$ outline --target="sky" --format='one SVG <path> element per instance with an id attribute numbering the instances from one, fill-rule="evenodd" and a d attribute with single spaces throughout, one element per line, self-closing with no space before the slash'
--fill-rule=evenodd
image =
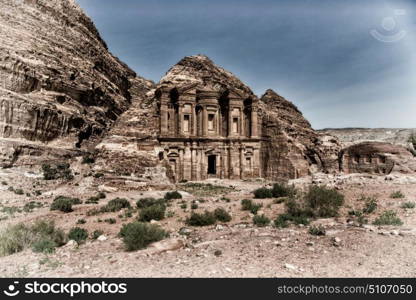
<path id="1" fill-rule="evenodd" d="M 250 87 L 260 97 L 269 87 L 297 105 L 315 129 L 350 127 L 416 128 L 416 0 L 204 0 L 76 0 L 92 19 L 112 53 L 126 63 L 141 76 L 156 82 L 175 64 L 182 58 L 189 55 L 205 54 L 217 64 L 232 72 Z"/>

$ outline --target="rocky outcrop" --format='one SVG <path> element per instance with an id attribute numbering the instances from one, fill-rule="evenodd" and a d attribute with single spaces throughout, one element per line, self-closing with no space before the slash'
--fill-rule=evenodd
<path id="1" fill-rule="evenodd" d="M 141 89 L 136 89 L 132 97 L 132 103 L 128 110 L 122 114 L 95 149 L 97 152 L 96 168 L 103 172 L 112 180 L 114 185 L 125 185 L 128 181 L 133 186 L 141 186 L 143 183 L 148 184 L 165 184 L 169 182 L 166 173 L 166 169 L 164 165 L 160 163 L 158 158 L 159 146 L 157 139 L 159 129 L 158 124 L 158 117 L 156 104 L 152 98 L 154 91 L 154 85 L 151 81 L 141 80 L 134 85 L 141 86 Z"/>
<path id="2" fill-rule="evenodd" d="M 329 128 L 331 129 L 324 129 L 317 131 L 324 134 L 329 134 L 337 137 L 341 142 L 347 146 L 367 141 L 385 142 L 390 143 L 395 145 L 399 145 L 407 147 L 412 143 L 412 137 L 416 137 L 416 133 L 416 129 L 388 128 L 333 128 L 335 129 Z M 416 143 L 416 138 L 415 139 L 415 145 Z"/>
<path id="3" fill-rule="evenodd" d="M 38 145 L 67 149 L 85 148 L 96 143 L 101 136 L 131 104 L 135 87 L 137 82 L 135 73 L 115 57 L 111 55 L 92 22 L 83 12 L 74 0 L 3 0 L 0 4 L 0 135 L 3 144 Z"/>
<path id="4" fill-rule="evenodd" d="M 319 171 L 328 172 L 336 172 L 338 168 L 337 161 L 338 153 L 341 148 L 340 144 L 337 139 L 331 136 L 318 134 L 312 127 L 295 105 L 279 95 L 272 90 L 267 90 L 265 94 L 261 97 L 260 113 L 262 122 L 262 135 L 264 139 L 262 153 L 262 157 L 263 171 L 266 177 L 273 179 L 289 179 L 297 178 L 308 175 L 313 172 Z"/>
<path id="5" fill-rule="evenodd" d="M 393 173 L 412 174 L 416 171 L 416 160 L 410 152 L 405 148 L 401 146 L 388 143 L 378 142 L 364 142 L 352 145 L 342 150 L 339 155 L 340 170 L 346 173 L 363 173 L 385 175 Z"/>

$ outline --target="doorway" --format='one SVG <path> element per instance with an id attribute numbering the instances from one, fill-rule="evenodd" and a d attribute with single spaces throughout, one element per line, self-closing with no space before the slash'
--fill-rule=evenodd
<path id="1" fill-rule="evenodd" d="M 208 158 L 208 172 L 207 170 L 208 175 L 216 175 L 216 155 L 209 155 Z"/>

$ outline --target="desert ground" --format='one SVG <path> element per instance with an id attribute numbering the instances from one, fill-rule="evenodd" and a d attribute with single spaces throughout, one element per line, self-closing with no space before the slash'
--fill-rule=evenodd
<path id="1" fill-rule="evenodd" d="M 0 273 L 2 277 L 209 277 L 416 277 L 416 224 L 415 209 L 402 207 L 404 203 L 414 201 L 416 196 L 416 184 L 411 177 L 393 176 L 376 176 L 353 174 L 336 176 L 321 174 L 288 182 L 303 190 L 313 183 L 334 187 L 346 197 L 338 217 L 313 220 L 310 225 L 291 225 L 286 228 L 277 228 L 272 224 L 277 215 L 284 212 L 286 204 L 274 198 L 252 200 L 263 205 L 257 214 L 264 214 L 273 221 L 267 227 L 254 226 L 251 212 L 241 210 L 241 199 L 253 199 L 253 190 L 272 184 L 261 179 L 242 181 L 211 179 L 205 181 L 193 189 L 189 189 L 190 183 L 180 183 L 168 189 L 180 191 L 182 199 L 171 200 L 164 220 L 150 222 L 159 225 L 169 232 L 168 238 L 145 249 L 127 252 L 118 234 L 122 225 L 134 221 L 137 217 L 136 200 L 147 197 L 161 198 L 169 190 L 126 191 L 106 185 L 105 178 L 95 178 L 88 167 L 78 162 L 74 179 L 69 182 L 58 180 L 44 180 L 41 170 L 21 167 L 1 169 L 1 228 L 22 222 L 28 224 L 39 219 L 53 220 L 57 226 L 67 232 L 75 226 L 87 229 L 90 234 L 96 230 L 102 230 L 102 235 L 97 239 L 89 238 L 81 244 L 70 241 L 50 254 L 36 253 L 29 248 L 17 253 L 0 257 Z M 233 217 L 230 222 L 201 227 L 187 226 L 184 221 L 192 211 L 201 212 L 219 207 L 224 208 Z M 87 211 L 100 206 L 117 197 L 128 199 L 133 208 L 130 215 L 121 211 L 88 216 Z M 368 224 L 359 224 L 348 211 L 362 207 L 362 195 L 376 197 L 377 209 L 368 216 Z M 69 213 L 49 210 L 53 199 L 60 195 L 80 198 L 84 203 L 73 207 L 74 211 Z M 403 222 L 402 226 L 376 226 L 371 223 L 386 210 L 394 210 Z M 95 195 L 102 190 L 107 196 L 96 204 L 85 204 L 87 198 Z M 326 234 L 319 236 L 309 234 L 309 228 L 319 224 L 325 228 Z M 24 209 L 25 203 L 39 203 L 33 209 Z M 404 195 L 400 198 L 392 198 L 391 193 L 397 191 Z"/>

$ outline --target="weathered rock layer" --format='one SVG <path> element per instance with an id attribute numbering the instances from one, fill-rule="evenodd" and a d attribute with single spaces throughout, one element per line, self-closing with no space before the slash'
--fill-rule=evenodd
<path id="1" fill-rule="evenodd" d="M 74 0 L 27 0 L 23 1 L 3 0 L 0 5 L 0 136 L 6 145 L 27 144 L 29 140 L 35 144 L 39 142 L 54 147 L 67 149 L 82 148 L 94 143 L 131 104 L 133 96 L 131 90 L 144 83 L 135 81 L 135 73 L 115 57 L 111 55 L 92 22 L 83 12 Z"/>

